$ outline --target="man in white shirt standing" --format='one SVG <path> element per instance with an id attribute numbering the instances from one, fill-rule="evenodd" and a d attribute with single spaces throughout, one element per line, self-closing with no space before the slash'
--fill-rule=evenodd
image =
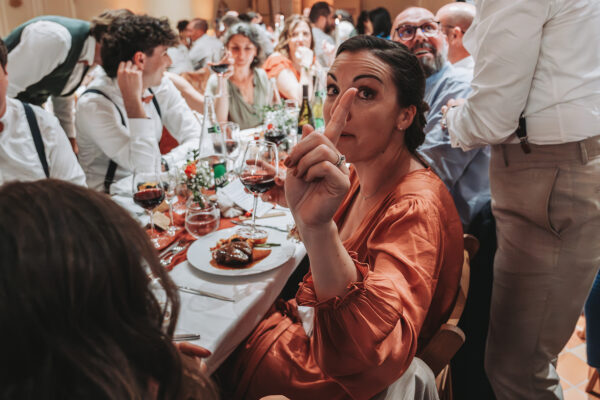
<path id="1" fill-rule="evenodd" d="M 475 5 L 463 2 L 455 2 L 444 5 L 440 8 L 436 15 L 437 20 L 441 23 L 442 30 L 446 36 L 448 44 L 448 61 L 453 64 L 454 68 L 465 70 L 472 77 L 474 63 L 473 58 L 463 46 L 463 37 L 471 25 L 475 15 Z"/>
<path id="2" fill-rule="evenodd" d="M 85 176 L 57 119 L 39 107 L 29 105 L 8 97 L 7 92 L 9 84 L 7 70 L 7 49 L 4 43 L 0 38 L 0 185 L 10 181 L 30 181 L 47 178 L 62 179 L 85 187 Z"/>
<path id="3" fill-rule="evenodd" d="M 453 144 L 468 149 L 491 144 L 490 178 L 493 210 L 497 223 L 498 248 L 494 263 L 494 279 L 486 358 L 486 370 L 498 399 L 563 399 L 556 368 L 557 356 L 572 333 L 600 264 L 600 53 L 600 9 L 597 0 L 570 1 L 566 0 L 478 0 L 475 21 L 465 37 L 465 45 L 475 59 L 475 74 L 472 83 L 473 91 L 466 101 L 450 101 L 446 117 Z"/>
<path id="4" fill-rule="evenodd" d="M 70 141 L 74 152 L 78 151 L 75 136 L 73 111 L 74 105 L 74 93 L 79 86 L 89 68 L 94 65 L 100 63 L 100 41 L 109 24 L 119 16 L 131 14 L 130 10 L 108 10 L 93 19 L 91 24 L 86 21 L 57 16 L 41 16 L 26 22 L 15 29 L 5 39 L 9 51 L 8 60 L 9 87 L 7 96 L 40 106 L 51 97 L 53 109 Z"/>
<path id="5" fill-rule="evenodd" d="M 326 2 L 322 1 L 314 3 L 310 10 L 309 19 L 311 21 L 313 38 L 315 45 L 315 54 L 320 64 L 324 67 L 328 68 L 333 61 L 335 46 L 335 41 L 331 34 L 335 29 L 335 15 L 333 7 Z"/>
<path id="6" fill-rule="evenodd" d="M 189 32 L 189 36 L 192 42 L 189 54 L 193 66 L 195 70 L 202 68 L 207 62 L 211 61 L 212 56 L 223 48 L 223 45 L 220 40 L 213 36 L 207 34 L 208 28 L 208 24 L 206 20 L 198 18 L 194 18 L 188 25 Z"/>
<path id="7" fill-rule="evenodd" d="M 184 160 L 189 150 L 198 147 L 201 127 L 179 92 L 169 79 L 162 77 L 171 62 L 166 50 L 178 41 L 167 20 L 143 15 L 133 15 L 116 20 L 111 26 L 102 41 L 102 64 L 106 74 L 95 79 L 78 101 L 76 120 L 80 149 L 80 162 L 86 174 L 89 188 L 109 192 L 114 181 L 130 176 L 136 168 L 152 163 L 161 163 L 159 147 L 163 124 L 180 144 L 162 158 L 163 163 L 173 168 Z"/>

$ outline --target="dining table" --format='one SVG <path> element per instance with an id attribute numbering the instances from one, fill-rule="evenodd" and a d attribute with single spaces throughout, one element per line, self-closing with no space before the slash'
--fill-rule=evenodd
<path id="1" fill-rule="evenodd" d="M 212 354 L 205 360 L 209 374 L 213 373 L 251 332 L 255 328 L 278 297 L 290 276 L 306 254 L 303 244 L 289 238 L 281 231 L 287 231 L 293 224 L 293 219 L 288 209 L 278 206 L 273 209 L 276 216 L 257 219 L 257 224 L 265 225 L 272 228 L 265 228 L 269 233 L 269 238 L 274 237 L 287 249 L 286 261 L 267 271 L 257 273 L 238 275 L 225 275 L 200 265 L 196 260 L 195 265 L 186 258 L 171 266 L 170 277 L 180 289 L 180 311 L 174 335 L 196 335 L 197 339 L 188 341 L 210 350 Z M 113 200 L 125 208 L 145 226 L 148 220 L 142 209 L 133 203 L 131 198 L 122 194 L 112 195 Z M 220 231 L 216 231 L 199 239 L 203 244 L 216 242 Z M 226 226 L 232 231 L 231 224 L 222 219 L 221 226 Z M 188 249 L 193 249 L 193 242 Z M 210 253 L 204 256 L 210 258 Z"/>

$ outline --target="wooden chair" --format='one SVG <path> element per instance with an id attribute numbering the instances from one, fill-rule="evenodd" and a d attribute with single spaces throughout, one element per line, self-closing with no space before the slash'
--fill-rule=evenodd
<path id="1" fill-rule="evenodd" d="M 470 260 L 473 258 L 479 247 L 479 242 L 473 235 L 464 234 L 464 259 L 458 293 L 450 316 L 446 323 L 442 325 L 434 335 L 425 348 L 422 349 L 417 356 L 425 362 L 433 372 L 436 377 L 436 384 L 440 395 L 440 399 L 452 399 L 452 392 L 450 370 L 450 361 L 465 341 L 465 334 L 457 325 L 465 306 L 469 286 L 470 272 Z"/>

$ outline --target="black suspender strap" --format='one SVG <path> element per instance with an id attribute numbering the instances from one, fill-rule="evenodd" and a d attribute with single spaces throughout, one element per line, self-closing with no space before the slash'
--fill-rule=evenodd
<path id="1" fill-rule="evenodd" d="M 38 156 L 41 162 L 46 178 L 50 178 L 49 170 L 44 145 L 38 123 L 33 110 L 31 106 L 27 102 L 22 102 L 27 120 L 29 125 L 30 129 Z"/>
<path id="2" fill-rule="evenodd" d="M 520 144 L 524 153 L 528 154 L 531 153 L 531 148 L 528 142 L 527 136 L 526 121 L 524 116 L 522 112 L 519 118 L 518 128 L 516 129 L 515 133 L 519 139 L 520 140 Z"/>
<path id="3" fill-rule="evenodd" d="M 126 123 L 124 116 L 120 109 L 114 101 L 107 95 L 103 92 L 97 89 L 88 89 L 83 92 L 81 96 L 85 95 L 87 93 L 92 93 L 100 95 L 104 97 L 108 100 L 114 105 L 118 112 L 123 126 L 127 126 Z"/>
<path id="4" fill-rule="evenodd" d="M 155 95 L 153 91 L 149 87 L 149 92 L 151 93 L 153 97 L 152 98 L 153 105 L 154 105 L 159 116 L 162 120 L 162 116 L 160 107 Z"/>
<path id="5" fill-rule="evenodd" d="M 116 174 L 117 164 L 112 160 L 110 160 L 105 176 L 104 183 L 104 192 L 108 194 L 110 191 L 110 187 L 114 180 L 115 172 Z M 100 95 L 104 97 L 108 100 L 114 105 L 118 112 L 123 126 L 127 127 L 124 116 L 120 109 L 114 101 L 107 95 L 103 92 L 97 89 L 88 89 L 82 93 L 82 96 L 87 93 L 92 93 Z"/>
<path id="6" fill-rule="evenodd" d="M 110 193 L 110 185 L 114 182 L 114 178 L 117 168 L 117 164 L 111 159 L 105 176 L 104 185 L 104 189 L 105 193 Z M 114 105 L 118 112 L 121 120 L 122 125 L 126 127 L 126 123 L 125 118 L 119 107 L 117 105 L 110 97 L 100 90 L 91 88 L 83 92 L 82 96 L 87 93 L 92 93 L 100 95 L 104 97 L 108 100 Z M 150 88 L 149 90 L 152 95 L 152 101 L 160 117 L 162 118 L 161 112 L 160 108 L 153 91 Z"/>

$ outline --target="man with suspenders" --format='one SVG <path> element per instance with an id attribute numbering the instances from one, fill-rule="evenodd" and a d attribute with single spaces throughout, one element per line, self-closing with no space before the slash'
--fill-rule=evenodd
<path id="1" fill-rule="evenodd" d="M 136 167 L 144 163 L 159 163 L 161 159 L 158 143 L 161 137 L 163 124 L 180 144 L 161 158 L 164 164 L 174 166 L 184 161 L 189 150 L 198 147 L 200 125 L 176 88 L 163 74 L 171 62 L 166 50 L 176 42 L 176 36 L 166 20 L 143 15 L 133 15 L 116 20 L 109 28 L 102 42 L 102 64 L 105 72 L 94 80 L 78 101 L 76 115 L 76 126 L 80 151 L 80 161 L 87 178 L 89 188 L 110 193 L 112 183 L 131 175 Z M 130 189 L 128 184 L 122 189 Z"/>
<path id="2" fill-rule="evenodd" d="M 93 19 L 91 23 L 85 21 L 58 16 L 43 16 L 32 19 L 15 28 L 5 39 L 8 50 L 8 72 L 10 79 L 8 90 L 9 97 L 40 106 L 49 98 L 52 102 L 53 110 L 70 141 L 74 151 L 77 153 L 73 116 L 74 100 L 73 94 L 80 84 L 89 68 L 100 62 L 100 41 L 109 24 L 117 17 L 131 14 L 130 10 L 108 10 Z"/>
<path id="3" fill-rule="evenodd" d="M 4 43 L 0 38 L 0 185 L 6 182 L 15 180 L 28 181 L 49 178 L 62 179 L 85 187 L 85 176 L 58 121 L 55 117 L 38 107 L 7 97 L 8 79 L 7 68 L 7 49 Z"/>

